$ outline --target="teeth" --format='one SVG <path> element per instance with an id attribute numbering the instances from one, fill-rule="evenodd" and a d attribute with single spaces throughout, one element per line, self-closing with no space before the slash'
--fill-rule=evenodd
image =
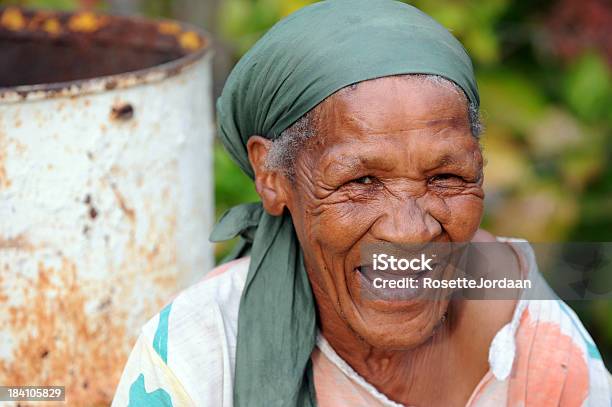
<path id="1" fill-rule="evenodd" d="M 422 275 L 426 273 L 431 270 L 416 270 L 418 271 L 410 270 L 375 270 L 371 264 L 369 265 L 361 265 L 355 268 L 355 270 L 371 278 L 374 274 L 384 276 L 398 276 L 402 277 L 407 276 L 418 276 Z M 435 270 L 442 264 L 438 262 L 439 263 L 432 263 L 431 266 L 432 270 Z"/>

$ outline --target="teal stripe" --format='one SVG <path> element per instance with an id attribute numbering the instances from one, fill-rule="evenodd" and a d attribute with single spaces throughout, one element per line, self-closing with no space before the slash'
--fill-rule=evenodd
<path id="1" fill-rule="evenodd" d="M 167 359 L 168 329 L 168 322 L 170 311 L 171 311 L 172 303 L 170 303 L 160 312 L 158 325 L 153 341 L 153 347 L 158 354 L 165 363 L 167 363 Z"/>
<path id="2" fill-rule="evenodd" d="M 148 393 L 146 391 L 144 381 L 144 375 L 140 374 L 139 376 L 130 387 L 129 396 L 129 402 L 128 407 L 171 407 L 173 406 L 170 395 L 163 389 L 159 388 L 152 392 Z"/>
<path id="3" fill-rule="evenodd" d="M 576 321 L 576 318 L 572 314 L 568 305 L 564 301 L 559 300 L 560 305 L 563 312 L 568 316 L 582 338 L 585 343 L 587 347 L 588 354 L 590 358 L 598 360 L 603 360 L 594 342 L 589 338 L 584 335 L 583 330 L 581 323 Z"/>

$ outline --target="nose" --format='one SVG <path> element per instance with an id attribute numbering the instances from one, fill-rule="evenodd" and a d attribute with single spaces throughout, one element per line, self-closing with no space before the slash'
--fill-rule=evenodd
<path id="1" fill-rule="evenodd" d="M 392 243 L 427 243 L 432 241 L 442 233 L 442 226 L 415 198 L 409 198 L 395 201 L 393 204 L 386 205 L 384 211 L 371 228 L 371 232 L 377 240 Z"/>

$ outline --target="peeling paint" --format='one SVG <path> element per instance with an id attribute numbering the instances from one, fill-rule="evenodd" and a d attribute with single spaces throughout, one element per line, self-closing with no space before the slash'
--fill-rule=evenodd
<path id="1" fill-rule="evenodd" d="M 135 218 L 136 218 L 134 210 L 126 205 L 125 199 L 118 190 L 114 184 L 111 184 L 112 189 L 118 202 L 121 209 L 127 217 L 131 222 L 135 222 Z"/>
<path id="2" fill-rule="evenodd" d="M 28 281 L 30 289 L 21 291 L 25 302 L 19 306 L 6 307 L 7 316 L 2 327 L 20 335 L 22 339 L 11 351 L 11 360 L 0 359 L 0 372 L 10 372 L 10 376 L 2 381 L 11 385 L 65 385 L 68 405 L 94 405 L 107 403 L 111 398 L 120 374 L 115 367 L 125 359 L 129 350 L 123 342 L 126 328 L 121 322 L 123 310 L 104 311 L 92 319 L 86 309 L 89 295 L 87 288 L 79 280 L 76 265 L 63 258 L 58 267 L 48 266 L 41 262 L 37 266 L 37 275 Z M 96 381 L 95 387 L 83 386 L 85 382 L 89 383 L 93 377 Z"/>
<path id="3" fill-rule="evenodd" d="M 33 247 L 25 238 L 23 234 L 21 234 L 15 237 L 4 237 L 0 236 L 0 250 L 6 250 L 10 249 L 26 251 L 32 251 Z"/>
<path id="4" fill-rule="evenodd" d="M 4 155 L 3 151 L 0 151 L 0 189 L 9 187 L 10 185 L 10 179 L 9 181 L 6 174 L 6 170 L 4 166 Z"/>
<path id="5" fill-rule="evenodd" d="M 128 103 L 118 103 L 112 107 L 110 116 L 111 120 L 122 121 L 130 120 L 134 114 L 134 109 L 132 105 Z"/>

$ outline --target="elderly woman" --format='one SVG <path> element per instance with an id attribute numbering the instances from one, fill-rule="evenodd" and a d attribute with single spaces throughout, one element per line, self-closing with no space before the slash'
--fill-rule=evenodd
<path id="1" fill-rule="evenodd" d="M 609 378 L 597 349 L 572 311 L 560 301 L 498 300 L 394 300 L 372 289 L 371 271 L 362 265 L 360 248 L 375 243 L 504 242 L 491 261 L 506 265 L 507 273 L 518 276 L 538 274 L 532 251 L 510 239 L 496 238 L 479 228 L 483 210 L 483 160 L 478 139 L 481 128 L 478 119 L 479 96 L 470 60 L 461 44 L 443 27 L 413 7 L 394 1 L 337 0 L 318 3 L 300 10 L 277 24 L 243 57 L 232 72 L 218 102 L 219 134 L 234 161 L 253 179 L 262 202 L 235 207 L 222 217 L 211 237 L 216 241 L 242 237 L 229 262 L 214 270 L 204 280 L 180 294 L 144 327 L 125 368 L 114 402 L 116 406 L 433 406 L 611 406 Z"/>

